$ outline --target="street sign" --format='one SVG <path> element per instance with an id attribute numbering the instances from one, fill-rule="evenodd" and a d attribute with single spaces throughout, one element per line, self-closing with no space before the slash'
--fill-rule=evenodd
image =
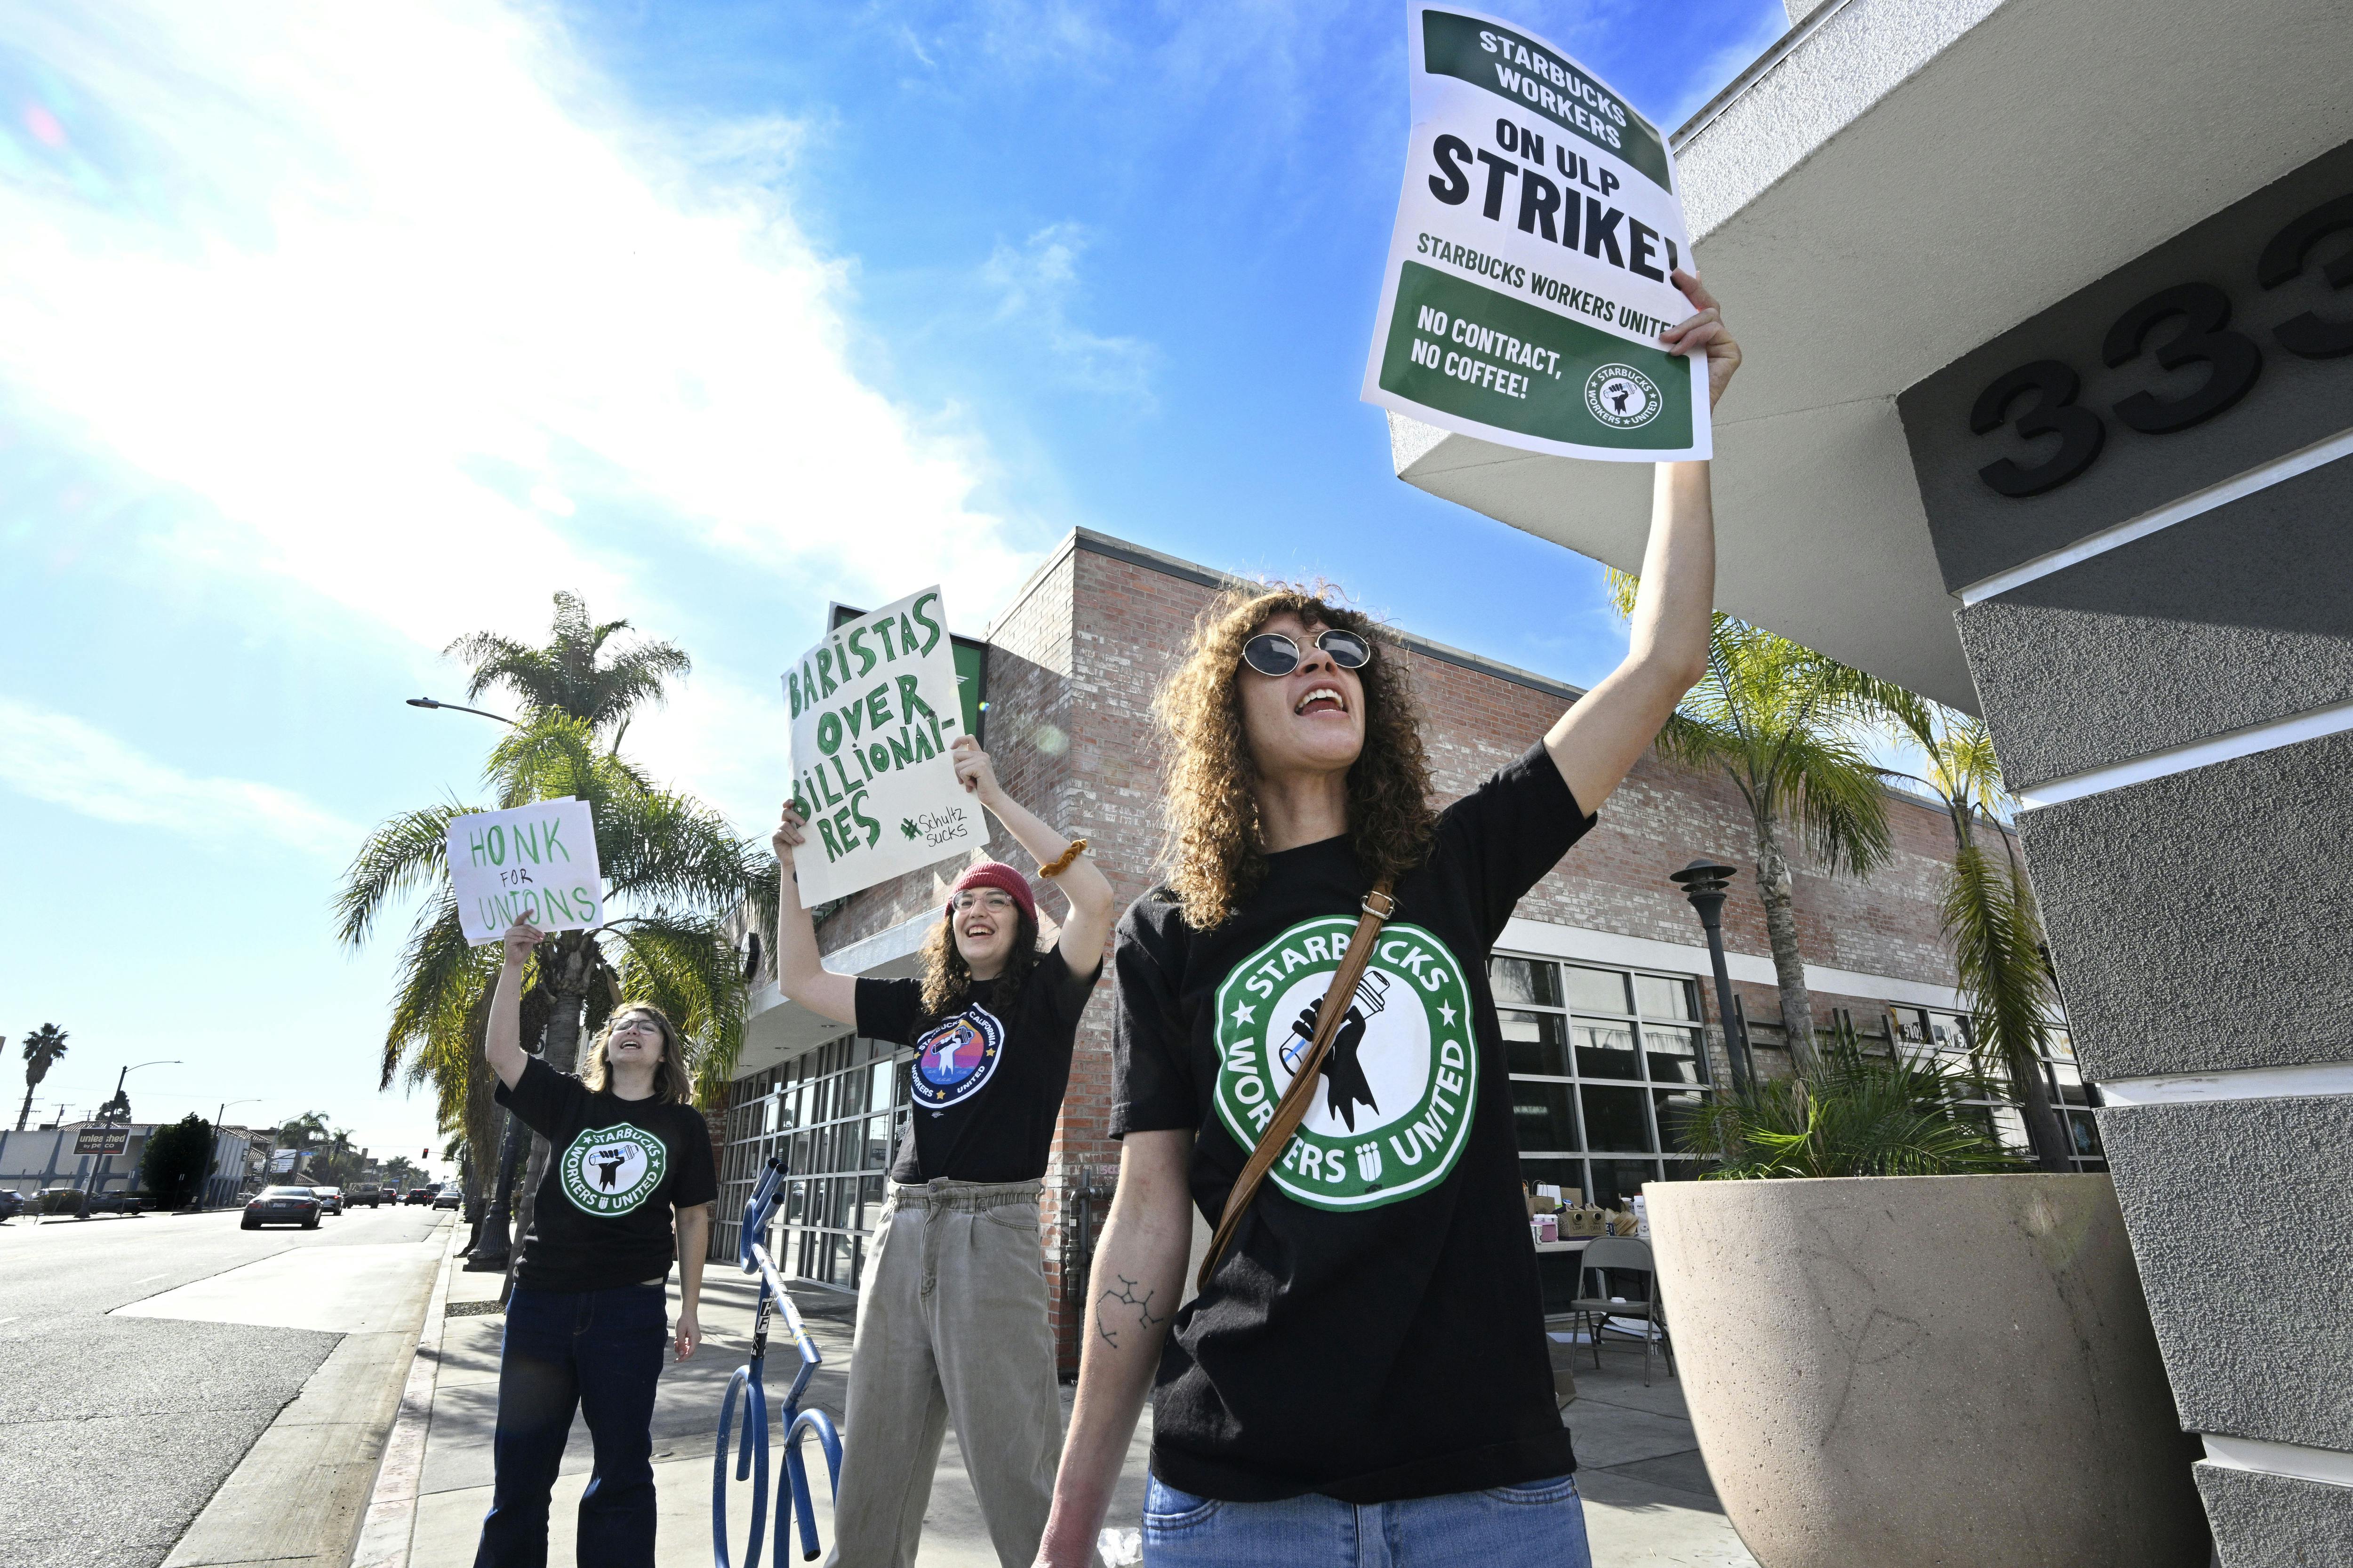
<path id="1" fill-rule="evenodd" d="M 78 1130 L 75 1150 L 76 1155 L 108 1155 L 126 1152 L 130 1131 L 127 1126 L 90 1127 Z"/>

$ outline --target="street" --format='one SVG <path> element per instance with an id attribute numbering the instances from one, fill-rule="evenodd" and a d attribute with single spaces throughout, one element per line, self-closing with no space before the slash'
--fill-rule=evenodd
<path id="1" fill-rule="evenodd" d="M 9 1502 L 0 1512 L 0 1563 L 75 1568 L 155 1568 L 239 1461 L 347 1334 L 388 1330 L 403 1311 L 413 1323 L 453 1216 L 422 1208 L 384 1208 L 323 1218 L 320 1230 L 240 1230 L 237 1211 L 37 1224 L 22 1217 L 0 1226 L 0 1464 Z"/>

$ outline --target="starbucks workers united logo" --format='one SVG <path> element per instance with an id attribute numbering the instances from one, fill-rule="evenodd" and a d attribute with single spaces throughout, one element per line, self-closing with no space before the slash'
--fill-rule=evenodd
<path id="1" fill-rule="evenodd" d="M 1333 1210 L 1362 1209 L 1395 1202 L 1432 1186 L 1450 1173 L 1467 1141 L 1477 1078 L 1469 996 L 1460 966 L 1448 948 L 1427 930 L 1393 922 L 1381 930 L 1355 994 L 1334 1002 L 1347 1008 L 1304 1121 L 1268 1178 L 1287 1195 L 1304 1204 Z M 1307 1047 L 1316 1012 L 1357 923 L 1354 917 L 1335 916 L 1300 922 L 1231 970 L 1218 993 L 1217 1041 L 1220 1063 L 1212 1100 L 1219 1118 L 1245 1150 L 1255 1144 Z"/>
<path id="2" fill-rule="evenodd" d="M 658 1188 L 666 1172 L 667 1151 L 661 1141 L 651 1132 L 629 1123 L 583 1131 L 563 1152 L 559 1163 L 562 1184 L 569 1201 L 585 1213 L 605 1216 L 625 1215 L 639 1207 Z"/>
<path id="3" fill-rule="evenodd" d="M 1584 396 L 1588 413 L 1600 423 L 1614 429 L 1632 429 L 1645 426 L 1657 417 L 1664 403 L 1659 388 L 1650 377 L 1629 364 L 1614 363 L 1599 366 L 1587 379 Z"/>

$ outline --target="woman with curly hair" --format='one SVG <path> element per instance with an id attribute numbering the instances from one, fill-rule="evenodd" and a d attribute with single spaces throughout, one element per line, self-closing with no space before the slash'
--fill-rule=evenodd
<path id="1" fill-rule="evenodd" d="M 1142 1524 L 1145 1567 L 1589 1565 L 1574 1458 L 1555 1400 L 1522 1194 L 1507 1073 L 1485 962 L 1517 902 L 1570 848 L 1705 668 L 1715 553 L 1706 464 L 1661 464 L 1629 656 L 1522 755 L 1461 800 L 1436 811 L 1404 651 L 1363 616 L 1305 590 L 1229 595 L 1209 609 L 1156 706 L 1168 752 L 1166 881 L 1131 907 L 1116 931 L 1113 1135 L 1124 1139 L 1121 1180 L 1092 1273 L 1092 1304 L 1072 1420 L 1040 1563 L 1068 1568 L 1089 1563 L 1147 1384 L 1155 1388 L 1154 1444 Z M 1697 279 L 1675 274 L 1696 313 L 1661 336 L 1673 353 L 1706 355 L 1712 395 L 1720 395 L 1740 356 Z M 1219 1228 L 1192 1301 L 1177 1308 L 1192 1230 L 1187 1199 Z M 1264 1183 L 1227 1214 L 1248 1167 Z"/>
<path id="2" fill-rule="evenodd" d="M 522 967 L 544 933 L 520 920 L 503 934 L 503 960 L 486 1026 L 485 1055 L 498 1079 L 494 1098 L 550 1143 L 549 1158 L 505 1311 L 494 1437 L 495 1487 L 475 1557 L 477 1568 L 543 1568 L 550 1500 L 575 1412 L 586 1420 L 596 1467 L 578 1507 L 577 1561 L 586 1568 L 653 1568 L 658 1524 L 650 1425 L 666 1337 L 683 1363 L 700 1343 L 699 1299 L 716 1180 L 707 1124 L 691 1102 L 683 1038 L 664 1011 L 648 1003 L 618 1004 L 594 1039 L 575 1079 L 522 1050 L 520 1023 Z M 673 1337 L 668 1328 L 666 1282 L 673 1255 L 681 1267 L 681 1311 Z"/>
<path id="3" fill-rule="evenodd" d="M 845 1453 L 829 1565 L 912 1565 L 947 1419 L 953 1418 L 985 1521 L 1002 1564 L 1020 1568 L 1033 1560 L 1045 1525 L 1062 1428 L 1039 1227 L 1038 1201 L 1073 1055 L 1076 1026 L 1101 968 L 1114 911 L 1113 888 L 1077 841 L 1070 841 L 1008 795 L 976 741 L 962 736 L 951 750 L 957 776 L 1066 895 L 1071 910 L 1053 947 L 1040 953 L 1035 895 L 1018 868 L 990 860 L 959 876 L 924 946 L 922 979 L 858 979 L 826 970 L 792 868 L 805 825 L 789 803 L 773 840 L 781 865 L 779 981 L 792 1000 L 873 1038 L 914 1047 L 908 1071 L 913 1120 L 890 1173 L 892 1184 L 864 1268 L 849 1380 Z"/>

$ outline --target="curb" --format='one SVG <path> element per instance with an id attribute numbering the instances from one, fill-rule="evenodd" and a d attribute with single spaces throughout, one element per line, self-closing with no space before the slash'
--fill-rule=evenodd
<path id="1" fill-rule="evenodd" d="M 351 1568 L 406 1568 L 409 1560 L 424 1459 L 447 1318 L 447 1300 L 461 1229 L 455 1226 L 428 1302 L 394 1425 L 388 1435 L 351 1562 Z"/>

